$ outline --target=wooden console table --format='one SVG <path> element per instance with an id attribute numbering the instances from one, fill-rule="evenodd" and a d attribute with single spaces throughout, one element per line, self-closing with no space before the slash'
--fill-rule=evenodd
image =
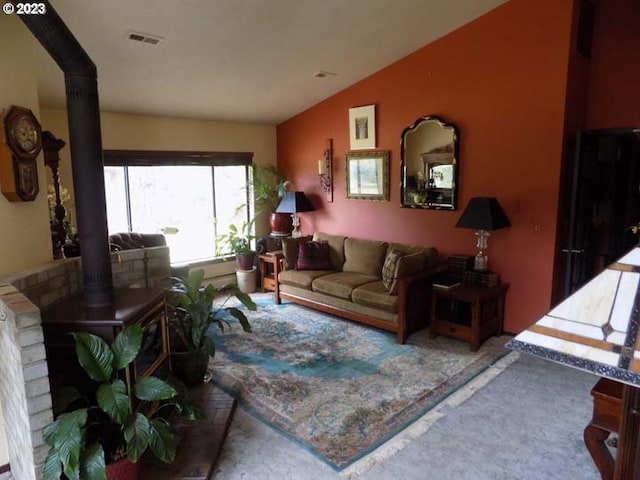
<path id="1" fill-rule="evenodd" d="M 433 286 L 431 292 L 430 338 L 434 338 L 439 334 L 453 337 L 470 343 L 471 351 L 477 351 L 483 341 L 493 335 L 501 335 L 503 328 L 505 298 L 509 283 L 501 283 L 492 287 L 482 287 L 463 284 L 449 288 Z"/>

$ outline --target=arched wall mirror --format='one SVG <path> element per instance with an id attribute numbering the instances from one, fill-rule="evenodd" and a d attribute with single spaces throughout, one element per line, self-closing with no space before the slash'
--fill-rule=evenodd
<path id="1" fill-rule="evenodd" d="M 458 135 L 456 127 L 435 116 L 428 116 L 419 118 L 402 132 L 401 141 L 401 207 L 433 209 L 442 209 L 455 210 L 457 197 L 458 147 Z"/>

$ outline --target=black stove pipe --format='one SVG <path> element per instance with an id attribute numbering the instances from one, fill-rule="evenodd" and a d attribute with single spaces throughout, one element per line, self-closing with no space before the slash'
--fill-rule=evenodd
<path id="1" fill-rule="evenodd" d="M 48 1 L 45 1 L 46 15 L 19 15 L 21 19 L 62 70 L 65 76 L 70 145 L 78 229 L 81 241 L 83 281 L 83 296 L 88 307 L 98 307 L 112 304 L 114 299 L 107 224 L 104 178 L 104 172 L 97 83 L 97 71 L 95 65 Z M 13 0 L 14 4 L 30 2 Z"/>

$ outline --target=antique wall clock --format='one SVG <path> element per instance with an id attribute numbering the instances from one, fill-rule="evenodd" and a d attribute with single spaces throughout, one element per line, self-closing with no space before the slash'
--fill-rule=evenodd
<path id="1" fill-rule="evenodd" d="M 41 127 L 38 121 L 30 109 L 17 106 L 11 106 L 2 117 L 3 126 L 0 147 L 0 191 L 10 201 L 33 201 L 39 192 L 36 159 L 42 147 Z"/>

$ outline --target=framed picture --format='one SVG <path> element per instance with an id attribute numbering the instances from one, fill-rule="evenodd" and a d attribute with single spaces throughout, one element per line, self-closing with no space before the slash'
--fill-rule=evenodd
<path id="1" fill-rule="evenodd" d="M 389 201 L 389 151 L 354 151 L 346 153 L 346 180 L 347 184 L 346 193 L 346 197 L 350 199 L 355 199 Z"/>
<path id="2" fill-rule="evenodd" d="M 350 142 L 350 150 L 369 149 L 376 149 L 375 114 L 375 105 L 349 108 Z"/>

